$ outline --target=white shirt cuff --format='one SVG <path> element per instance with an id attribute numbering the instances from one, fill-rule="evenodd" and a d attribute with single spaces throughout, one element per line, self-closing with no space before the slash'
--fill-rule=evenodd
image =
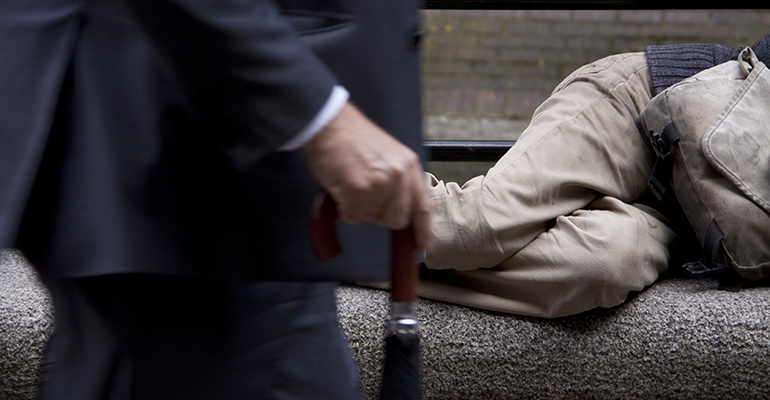
<path id="1" fill-rule="evenodd" d="M 349 92 L 342 86 L 335 85 L 325 104 L 319 112 L 310 123 L 303 128 L 296 136 L 279 148 L 280 151 L 292 151 L 301 147 L 324 129 L 338 114 L 349 99 Z"/>

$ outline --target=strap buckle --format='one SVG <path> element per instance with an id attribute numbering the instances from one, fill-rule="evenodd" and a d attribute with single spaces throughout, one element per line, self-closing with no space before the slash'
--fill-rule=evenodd
<path id="1" fill-rule="evenodd" d="M 663 138 L 661 134 L 653 130 L 649 130 L 649 134 L 651 138 L 652 146 L 655 151 L 657 156 L 664 159 L 671 155 L 671 150 L 669 146 Z"/>

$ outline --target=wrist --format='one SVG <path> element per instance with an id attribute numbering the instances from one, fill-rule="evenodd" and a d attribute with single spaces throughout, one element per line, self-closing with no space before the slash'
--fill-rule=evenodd
<path id="1" fill-rule="evenodd" d="M 290 141 L 279 147 L 279 151 L 292 151 L 301 148 L 326 128 L 339 114 L 349 99 L 349 92 L 343 87 L 335 84 L 325 104 L 316 116 L 294 137 Z"/>

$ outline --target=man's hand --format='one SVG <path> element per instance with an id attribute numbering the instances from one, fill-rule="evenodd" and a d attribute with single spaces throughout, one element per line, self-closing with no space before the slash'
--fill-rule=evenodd
<path id="1" fill-rule="evenodd" d="M 430 221 L 432 205 L 427 193 L 424 174 L 417 155 L 412 151 L 373 123 L 349 102 L 328 126 L 302 148 L 313 174 L 337 203 L 339 220 L 351 224 L 370 222 L 393 229 L 405 229 L 410 223 L 414 226 L 415 239 L 420 250 L 426 250 L 430 247 L 431 233 Z"/>

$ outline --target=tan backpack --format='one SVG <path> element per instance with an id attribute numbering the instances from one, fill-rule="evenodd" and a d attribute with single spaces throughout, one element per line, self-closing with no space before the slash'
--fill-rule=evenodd
<path id="1" fill-rule="evenodd" d="M 671 189 L 704 249 L 702 261 L 684 266 L 695 275 L 730 269 L 743 279 L 757 281 L 770 277 L 770 72 L 749 47 L 740 52 L 738 60 L 730 61 L 701 72 L 670 87 L 652 99 L 640 115 L 643 128 L 650 133 L 653 148 L 658 157 L 650 184 L 657 197 L 661 200 Z"/>

